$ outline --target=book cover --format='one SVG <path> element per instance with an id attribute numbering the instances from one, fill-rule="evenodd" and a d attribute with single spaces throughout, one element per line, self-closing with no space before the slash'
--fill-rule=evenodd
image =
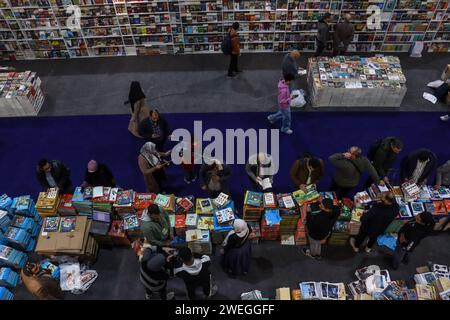
<path id="1" fill-rule="evenodd" d="M 214 228 L 213 217 L 209 216 L 199 216 L 198 219 L 197 224 L 197 228 L 201 230 L 213 230 Z"/>
<path id="2" fill-rule="evenodd" d="M 200 199 L 200 208 L 202 213 L 204 213 L 211 212 L 213 209 L 213 205 L 211 199 L 207 198 L 208 199 Z"/>
<path id="3" fill-rule="evenodd" d="M 440 201 L 436 200 L 432 202 L 432 203 L 434 207 L 434 214 L 439 215 L 446 215 L 447 213 L 447 209 L 444 201 Z"/>
<path id="4" fill-rule="evenodd" d="M 188 211 L 193 207 L 193 203 L 187 198 L 180 198 L 182 199 L 177 199 L 177 203 L 183 210 L 187 212 Z"/>
<path id="5" fill-rule="evenodd" d="M 407 204 L 403 204 L 399 205 L 399 214 L 401 218 L 411 218 L 413 216 L 409 207 Z"/>
<path id="6" fill-rule="evenodd" d="M 76 217 L 61 217 L 60 222 L 60 227 L 59 231 L 62 232 L 71 232 L 75 230 L 76 222 Z"/>
<path id="7" fill-rule="evenodd" d="M 316 284 L 313 282 L 303 282 L 298 286 L 300 287 L 302 299 L 305 300 L 317 299 L 319 296 L 317 291 Z"/>
<path id="8" fill-rule="evenodd" d="M 186 216 L 184 215 L 175 215 L 175 229 L 182 229 L 186 227 Z"/>
<path id="9" fill-rule="evenodd" d="M 227 208 L 220 210 L 216 211 L 216 217 L 219 224 L 222 224 L 230 221 L 234 219 L 234 213 L 232 209 L 233 208 Z"/>
<path id="10" fill-rule="evenodd" d="M 271 192 L 267 192 L 265 193 L 264 194 L 264 198 L 263 196 L 264 203 L 264 207 L 276 207 L 275 194 Z"/>
<path id="11" fill-rule="evenodd" d="M 228 202 L 229 196 L 226 194 L 222 192 L 221 192 L 218 197 L 214 199 L 214 203 L 218 208 L 222 207 Z"/>
<path id="12" fill-rule="evenodd" d="M 58 217 L 48 217 L 44 219 L 44 228 L 43 232 L 56 232 L 59 230 L 60 218 Z"/>
<path id="13" fill-rule="evenodd" d="M 185 225 L 188 227 L 196 227 L 197 225 L 197 214 L 193 213 L 195 214 L 187 214 L 186 216 Z"/>
<path id="14" fill-rule="evenodd" d="M 258 192 L 251 191 L 247 191 L 245 197 L 244 201 L 245 205 L 247 205 L 257 207 L 261 207 L 262 205 L 262 200 L 263 194 Z"/>
<path id="15" fill-rule="evenodd" d="M 415 216 L 425 211 L 425 209 L 423 203 L 419 202 L 410 202 L 413 215 Z"/>

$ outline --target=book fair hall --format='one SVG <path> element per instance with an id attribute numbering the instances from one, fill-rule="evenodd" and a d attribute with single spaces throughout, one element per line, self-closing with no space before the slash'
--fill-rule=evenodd
<path id="1" fill-rule="evenodd" d="M 189 315 L 221 300 L 226 313 L 231 306 L 253 306 L 252 312 L 270 313 L 280 305 L 322 304 L 326 300 L 341 300 L 333 305 L 358 304 L 360 300 L 378 300 L 387 305 L 397 300 L 450 300 L 450 0 L 0 0 L 0 293 L 0 300 L 109 300 L 141 300 L 146 303 L 181 307 L 172 315 Z"/>

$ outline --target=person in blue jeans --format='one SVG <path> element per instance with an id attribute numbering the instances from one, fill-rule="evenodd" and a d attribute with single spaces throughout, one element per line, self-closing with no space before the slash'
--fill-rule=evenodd
<path id="1" fill-rule="evenodd" d="M 291 100 L 289 87 L 291 83 L 294 79 L 294 76 L 290 74 L 285 74 L 283 79 L 279 80 L 278 85 L 278 102 L 279 110 L 275 113 L 268 116 L 267 118 L 269 122 L 274 123 L 279 120 L 283 121 L 281 127 L 281 132 L 288 134 L 292 134 L 293 132 L 290 127 L 291 127 L 291 115 L 290 104 Z"/>

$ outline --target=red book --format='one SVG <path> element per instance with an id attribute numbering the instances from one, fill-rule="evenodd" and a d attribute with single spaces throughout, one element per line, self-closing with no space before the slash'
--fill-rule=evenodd
<path id="1" fill-rule="evenodd" d="M 185 228 L 186 215 L 176 215 L 175 218 L 175 229 L 181 229 Z"/>
<path id="2" fill-rule="evenodd" d="M 450 199 L 445 199 L 444 201 L 447 211 L 447 213 L 450 213 Z"/>
<path id="3" fill-rule="evenodd" d="M 187 198 L 183 198 L 179 200 L 178 199 L 177 203 L 184 211 L 188 211 L 193 207 L 193 203 L 188 199 Z"/>
<path id="4" fill-rule="evenodd" d="M 435 212 L 433 212 L 437 215 L 443 215 L 447 214 L 448 211 L 444 202 L 445 201 L 441 201 L 437 200 L 432 202 L 435 208 Z"/>
<path id="5" fill-rule="evenodd" d="M 145 209 L 149 206 L 154 203 L 154 199 L 155 200 L 157 195 L 153 193 L 136 193 L 135 195 L 134 204 L 134 208 L 137 210 L 141 210 Z"/>

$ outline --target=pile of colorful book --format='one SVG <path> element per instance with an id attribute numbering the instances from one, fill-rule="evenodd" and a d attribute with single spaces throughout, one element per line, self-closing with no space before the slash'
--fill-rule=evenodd
<path id="1" fill-rule="evenodd" d="M 282 220 L 278 209 L 266 209 L 263 218 L 261 222 L 261 238 L 265 240 L 271 240 L 275 241 L 280 240 L 280 224 Z"/>
<path id="2" fill-rule="evenodd" d="M 56 215 L 60 202 L 61 196 L 60 192 L 58 188 L 50 188 L 45 192 L 40 192 L 35 206 L 40 215 L 44 217 Z"/>
<path id="3" fill-rule="evenodd" d="M 57 212 L 60 216 L 67 216 L 76 215 L 77 213 L 75 207 L 74 207 L 72 202 L 73 196 L 72 194 L 65 194 L 61 196 L 61 198 L 60 203 L 58 207 Z"/>
<path id="4" fill-rule="evenodd" d="M 92 188 L 88 187 L 83 189 L 82 187 L 77 187 L 74 192 L 72 199 L 72 204 L 75 208 L 78 214 L 81 215 L 90 217 L 92 216 L 93 206 L 91 199 L 92 199 Z"/>

